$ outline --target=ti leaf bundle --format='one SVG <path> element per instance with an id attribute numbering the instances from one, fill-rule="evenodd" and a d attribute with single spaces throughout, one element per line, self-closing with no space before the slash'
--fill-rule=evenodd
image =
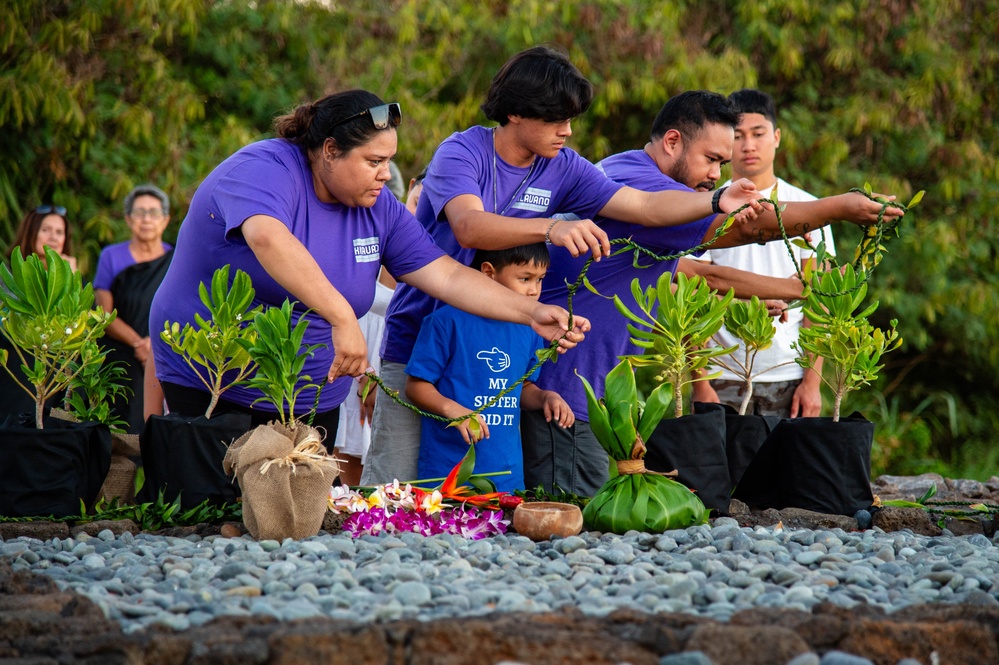
<path id="1" fill-rule="evenodd" d="M 662 384 L 653 390 L 644 404 L 639 401 L 633 368 L 627 360 L 622 360 L 606 377 L 604 398 L 598 400 L 587 380 L 581 376 L 587 396 L 590 427 L 598 441 L 612 459 L 612 476 L 589 502 L 582 513 L 588 529 L 622 534 L 630 530 L 660 532 L 706 522 L 708 512 L 698 497 L 685 486 L 666 476 L 646 470 L 642 461 L 646 451 L 644 442 L 652 433 L 672 403 L 668 384 Z"/>

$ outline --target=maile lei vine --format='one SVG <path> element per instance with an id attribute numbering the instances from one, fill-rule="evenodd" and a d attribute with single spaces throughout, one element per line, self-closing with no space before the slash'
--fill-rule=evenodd
<path id="1" fill-rule="evenodd" d="M 892 233 L 897 237 L 901 216 L 884 221 L 883 217 L 889 207 L 898 209 L 905 213 L 921 199 L 923 192 L 919 192 L 910 202 L 908 206 L 873 194 L 868 183 L 864 189 L 854 188 L 849 191 L 859 193 L 881 205 L 875 224 L 868 226 L 856 252 L 853 266 L 861 278 L 853 288 L 843 293 L 825 293 L 812 290 L 820 295 L 837 296 L 854 291 L 869 280 L 885 251 L 884 244 Z M 534 364 L 514 383 L 498 393 L 479 408 L 468 414 L 457 418 L 448 418 L 424 411 L 401 398 L 398 391 L 387 387 L 379 376 L 372 372 L 364 373 L 370 379 L 361 394 L 362 402 L 375 384 L 379 386 L 389 397 L 402 406 L 420 415 L 452 425 L 474 419 L 526 380 L 542 365 L 549 360 L 555 363 L 558 353 L 558 345 L 564 335 L 550 342 L 548 347 L 537 350 Z M 648 268 L 638 263 L 642 255 L 656 262 L 675 260 L 709 248 L 732 226 L 735 216 L 750 205 L 746 204 L 729 214 L 725 221 L 706 242 L 676 254 L 660 255 L 626 238 L 610 239 L 611 245 L 622 245 L 612 255 L 634 252 L 633 265 L 637 268 Z M 809 288 L 807 276 L 796 258 L 791 239 L 787 233 L 782 220 L 783 207 L 777 201 L 775 187 L 771 198 L 761 198 L 758 202 L 772 206 L 783 241 L 796 268 L 796 275 L 805 288 Z M 596 292 L 585 277 L 594 261 L 590 255 L 575 282 L 568 286 L 567 310 L 569 314 L 568 326 L 571 330 L 573 319 L 573 299 L 579 288 L 585 284 L 588 289 Z M 309 422 L 318 408 L 319 396 L 326 383 L 326 378 L 318 389 Z M 839 268 L 833 257 L 828 255 L 823 258 L 834 270 Z M 819 253 L 806 239 L 801 239 L 802 246 Z"/>

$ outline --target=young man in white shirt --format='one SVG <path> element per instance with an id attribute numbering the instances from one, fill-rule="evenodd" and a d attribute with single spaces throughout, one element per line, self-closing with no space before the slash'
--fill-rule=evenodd
<path id="1" fill-rule="evenodd" d="M 813 371 L 806 371 L 794 362 L 797 352 L 791 345 L 797 341 L 800 327 L 810 325 L 800 309 L 787 310 L 786 320 L 774 320 L 776 331 L 773 346 L 757 354 L 754 371 L 766 372 L 753 379 L 753 394 L 747 413 L 795 418 L 818 416 L 821 410 L 820 380 L 821 358 Z M 754 89 L 744 89 L 731 94 L 728 99 L 734 110 L 741 114 L 736 130 L 732 163 L 732 178 L 749 178 L 766 197 L 777 184 L 779 202 L 810 201 L 817 198 L 775 176 L 774 163 L 781 136 L 776 120 L 775 103 L 769 95 Z M 707 252 L 700 258 L 719 266 L 727 266 L 775 277 L 787 277 L 797 270 L 795 263 L 802 266 L 815 261 L 813 252 L 791 245 L 796 259 L 792 261 L 788 248 L 782 239 Z M 739 408 L 745 386 L 737 376 L 725 370 L 720 378 L 709 382 L 702 381 L 694 384 L 694 401 L 721 402 Z M 824 241 L 828 253 L 835 254 L 831 229 L 825 226 L 806 235 L 813 247 Z M 742 345 L 723 328 L 718 335 L 721 344 L 727 346 Z"/>

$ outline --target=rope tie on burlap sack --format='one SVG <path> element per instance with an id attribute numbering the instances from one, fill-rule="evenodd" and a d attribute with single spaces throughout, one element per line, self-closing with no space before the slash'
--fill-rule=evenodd
<path id="1" fill-rule="evenodd" d="M 290 466 L 292 473 L 296 473 L 297 465 L 303 465 L 319 472 L 323 477 L 325 469 L 332 463 L 338 461 L 327 453 L 326 449 L 318 435 L 313 431 L 307 434 L 294 448 L 291 453 L 284 457 L 271 459 L 261 465 L 259 472 L 262 476 L 273 466 L 283 467 Z"/>
<path id="2" fill-rule="evenodd" d="M 679 473 L 675 469 L 668 472 L 661 472 L 647 469 L 644 464 L 644 460 L 647 450 L 640 434 L 636 433 L 636 439 L 630 454 L 630 459 L 622 460 L 616 460 L 618 475 L 646 474 L 646 473 L 671 477 L 676 477 Z"/>

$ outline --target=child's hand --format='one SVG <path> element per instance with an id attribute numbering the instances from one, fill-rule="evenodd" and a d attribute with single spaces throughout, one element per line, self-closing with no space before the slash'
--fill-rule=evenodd
<path id="1" fill-rule="evenodd" d="M 564 428 L 568 428 L 574 424 L 575 416 L 569 406 L 561 396 L 554 392 L 550 391 L 546 391 L 543 404 L 543 411 L 547 422 L 555 422 Z"/>
<path id="2" fill-rule="evenodd" d="M 478 433 L 474 432 L 470 423 L 470 419 L 465 420 L 455 426 L 458 430 L 466 444 L 470 445 L 479 441 L 485 438 L 489 438 L 489 432 L 488 427 L 483 417 L 480 413 L 477 417 L 480 428 Z M 472 413 L 471 411 L 467 411 L 466 414 Z"/>

